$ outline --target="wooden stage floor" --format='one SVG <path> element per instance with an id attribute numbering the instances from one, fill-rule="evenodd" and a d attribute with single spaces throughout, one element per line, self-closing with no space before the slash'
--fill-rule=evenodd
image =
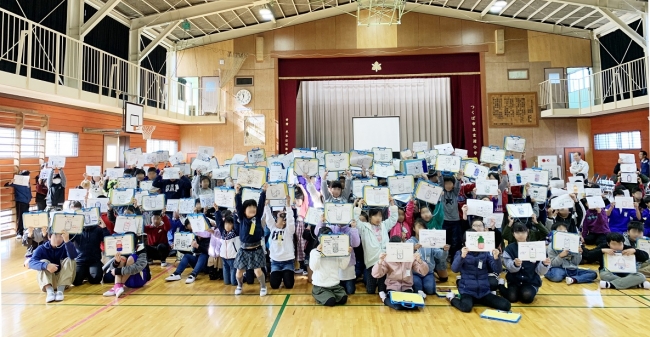
<path id="1" fill-rule="evenodd" d="M 233 296 L 234 287 L 223 285 L 223 281 L 210 281 L 206 275 L 201 275 L 194 284 L 186 285 L 183 281 L 190 271 L 186 270 L 183 280 L 169 283 L 163 279 L 171 272 L 155 264 L 151 266 L 153 280 L 143 288 L 128 291 L 118 300 L 101 294 L 112 286 L 86 285 L 66 291 L 64 302 L 45 304 L 45 294 L 39 291 L 35 272 L 23 267 L 25 249 L 14 238 L 0 241 L 1 261 L 1 298 L 2 336 L 109 336 L 113 335 L 170 336 L 206 336 L 218 334 L 225 336 L 409 336 L 495 336 L 527 334 L 538 336 L 642 336 L 648 334 L 647 322 L 650 317 L 650 290 L 600 290 L 596 283 L 567 286 L 564 282 L 555 284 L 545 280 L 539 294 L 531 305 L 513 304 L 513 312 L 522 313 L 522 320 L 516 324 L 482 319 L 478 316 L 485 308 L 476 306 L 471 313 L 464 314 L 449 305 L 446 299 L 430 295 L 426 300 L 426 307 L 416 312 L 398 312 L 382 305 L 377 295 L 366 295 L 361 283 L 357 283 L 357 291 L 343 307 L 328 308 L 316 305 L 311 295 L 311 286 L 303 276 L 297 276 L 295 289 L 270 290 L 266 297 L 260 298 L 258 285 L 244 285 L 244 295 Z"/>

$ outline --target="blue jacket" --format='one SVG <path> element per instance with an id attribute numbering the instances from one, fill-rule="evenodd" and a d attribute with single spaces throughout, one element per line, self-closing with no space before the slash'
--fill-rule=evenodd
<path id="1" fill-rule="evenodd" d="M 167 234 L 168 240 L 170 245 L 172 245 L 174 240 L 174 235 L 178 230 L 178 232 L 182 232 L 186 231 L 183 222 L 182 223 L 180 219 L 171 219 L 170 222 L 171 227 Z M 207 220 L 205 221 L 209 224 Z"/>
<path id="2" fill-rule="evenodd" d="M 7 187 L 14 187 L 15 201 L 28 204 L 31 202 L 32 196 L 32 195 L 30 187 L 8 183 L 4 185 Z"/>
<path id="3" fill-rule="evenodd" d="M 650 176 L 650 160 L 646 159 L 644 159 L 640 161 L 641 167 L 640 173 L 643 175 L 648 176 Z"/>
<path id="4" fill-rule="evenodd" d="M 491 254 L 486 252 L 469 252 L 465 258 L 461 257 L 461 251 L 457 251 L 451 267 L 453 272 L 462 274 L 458 284 L 458 290 L 461 295 L 468 295 L 477 298 L 482 298 L 490 293 L 489 276 L 490 272 L 500 273 L 502 269 L 502 263 L 500 258 L 495 260 Z M 481 262 L 481 268 L 478 267 Z"/>
<path id="5" fill-rule="evenodd" d="M 238 216 L 235 223 L 235 232 L 240 238 L 242 245 L 242 249 L 245 246 L 254 246 L 261 243 L 261 241 L 264 237 L 264 230 L 265 226 L 262 225 L 261 221 L 265 206 L 266 196 L 265 191 L 262 192 L 257 203 L 257 211 L 255 217 L 251 219 L 246 218 L 242 203 L 242 193 L 241 192 L 235 195 L 236 208 Z M 254 225 L 253 233 L 251 235 L 251 229 Z"/>
<path id="6" fill-rule="evenodd" d="M 430 248 L 420 247 L 416 252 L 420 254 L 423 261 L 426 262 L 429 268 L 429 273 L 432 274 L 435 270 L 436 264 L 439 263 L 445 265 L 446 270 L 446 263 L 448 252 L 442 249 L 436 248 Z M 413 236 L 405 242 L 410 242 L 415 245 L 419 243 L 417 236 Z"/>
<path id="7" fill-rule="evenodd" d="M 40 246 L 35 250 L 29 263 L 29 268 L 34 270 L 41 271 L 46 270 L 48 263 L 40 261 L 47 260 L 58 265 L 57 272 L 60 270 L 61 261 L 67 258 L 74 259 L 77 257 L 77 252 L 73 242 L 64 243 L 62 246 L 55 248 L 52 247 L 50 242 L 48 240 L 46 243 Z"/>
<path id="8" fill-rule="evenodd" d="M 152 185 L 157 188 L 161 190 L 159 191 L 164 194 L 166 200 L 173 199 L 190 198 L 191 183 L 188 178 L 184 176 L 177 179 L 173 181 L 169 180 L 163 180 L 161 175 L 154 179 Z"/>
<path id="9" fill-rule="evenodd" d="M 71 240 L 75 245 L 77 252 L 76 263 L 102 263 L 102 254 L 100 244 L 104 241 L 104 237 L 111 235 L 109 230 L 106 228 L 101 228 L 98 226 L 88 226 L 83 228 L 83 233 L 74 236 Z"/>

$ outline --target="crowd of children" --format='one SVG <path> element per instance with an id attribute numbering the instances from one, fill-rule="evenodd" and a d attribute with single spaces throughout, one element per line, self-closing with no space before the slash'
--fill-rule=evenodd
<path id="1" fill-rule="evenodd" d="M 257 279 L 262 297 L 267 294 L 267 278 L 272 289 L 293 288 L 296 275 L 309 277 L 315 302 L 327 306 L 344 305 L 355 292 L 357 282 L 363 282 L 368 294 L 378 294 L 384 304 L 395 309 L 405 308 L 390 300 L 390 292 L 413 292 L 425 298 L 438 292 L 436 285 L 448 283 L 448 268 L 457 274 L 458 295 L 450 291 L 447 296 L 452 306 L 463 312 L 470 312 L 476 303 L 508 312 L 513 302 L 532 303 L 543 282 L 590 283 L 600 277 L 600 287 L 610 289 L 649 288 L 650 265 L 648 254 L 637 245 L 650 231 L 650 197 L 644 197 L 643 184 L 617 184 L 609 199 L 602 196 L 605 208 L 591 207 L 583 194 L 565 190 L 559 194 L 550 187 L 546 198 L 530 198 L 531 185 L 512 186 L 502 167 L 485 165 L 490 170 L 485 179 L 496 180 L 500 190 L 494 195 L 481 195 L 476 189 L 475 180 L 466 177 L 460 169 L 456 174 L 431 170 L 416 177 L 441 187 L 439 203 L 428 203 L 413 197 L 395 201 L 391 195 L 389 207 L 369 207 L 362 195 L 354 195 L 352 187 L 357 179 L 372 178 L 372 170 L 343 171 L 331 182 L 330 172 L 296 177 L 293 197 L 272 206 L 266 195 L 267 184 L 262 185 L 258 198 L 244 200 L 242 186 L 231 179 L 213 179 L 207 170 L 194 170 L 190 176 L 180 174 L 178 179 L 163 179 L 163 170 L 126 168 L 123 174 L 137 178 L 137 183 L 151 181 L 152 193 L 164 194 L 167 199 L 196 198 L 195 213 L 203 216 L 208 227 L 205 231 L 194 231 L 187 215 L 165 210 L 147 211 L 134 199 L 128 206 L 110 206 L 95 223 L 85 226 L 81 234 L 54 233 L 52 228 L 24 228 L 21 215 L 28 212 L 32 194 L 28 187 L 9 182 L 5 186 L 14 187 L 18 221 L 17 233 L 27 247 L 28 267 L 38 271 L 38 280 L 47 302 L 62 301 L 64 290 L 73 285 L 115 283 L 104 295 L 121 297 L 125 287 L 140 288 L 151 278 L 149 266 L 156 259 L 165 268 L 169 257 L 177 256 L 180 261 L 166 281 L 179 281 L 188 265 L 193 268 L 185 283 L 192 284 L 203 272 L 234 287 L 235 296 L 244 293 L 244 282 L 251 284 Z M 46 179 L 36 178 L 38 210 L 46 210 L 43 199 L 52 211 L 79 211 L 85 207 L 79 200 L 67 203 L 64 197 L 67 183 L 63 168 L 54 168 Z M 128 256 L 104 254 L 104 238 L 113 235 L 117 217 L 140 214 L 144 220 L 142 233 L 135 233 L 137 248 Z M 571 233 L 580 239 L 579 251 L 555 250 L 551 243 L 546 246 L 546 258 L 533 261 L 520 258 L 519 243 L 550 240 L 555 233 Z M 307 219 L 309 211 L 322 208 L 327 203 L 351 203 L 354 207 L 351 223 L 330 225 L 322 216 L 317 222 Z M 77 188 L 87 190 L 87 198 L 107 198 L 116 186 L 115 178 L 85 176 Z M 322 235 L 349 235 L 349 256 L 328 257 L 323 254 Z M 492 251 L 471 251 L 465 243 L 468 232 L 494 232 L 495 245 Z M 413 244 L 414 258 L 412 262 L 386 262 L 386 246 L 392 242 Z M 201 196 L 210 195 L 221 186 L 235 188 L 234 207 L 216 204 L 202 205 Z M 492 201 L 494 214 L 502 213 L 503 221 L 496 223 L 495 218 L 467 215 L 469 199 Z M 638 269 L 635 273 L 620 273 L 606 264 L 607 255 L 635 256 Z M 425 248 L 420 240 L 422 230 L 446 229 L 446 245 L 442 248 Z M 580 177 L 577 182 L 589 188 L 600 188 L 586 178 L 589 169 L 585 161 L 577 160 L 571 172 Z M 175 246 L 174 234 L 180 232 L 194 233 L 189 249 L 182 251 Z M 533 214 L 526 217 L 509 214 L 507 204 L 530 204 Z M 552 200 L 562 194 L 569 194 L 573 201 L 572 208 L 551 209 Z M 634 197 L 634 208 L 619 208 L 611 197 L 626 195 Z M 598 272 L 580 267 L 584 263 L 599 263 Z M 525 155 L 521 153 L 521 167 L 526 168 Z M 386 179 L 380 179 L 379 186 L 387 186 Z"/>

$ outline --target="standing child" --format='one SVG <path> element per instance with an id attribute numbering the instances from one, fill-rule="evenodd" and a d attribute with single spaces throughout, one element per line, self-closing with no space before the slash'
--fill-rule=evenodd
<path id="1" fill-rule="evenodd" d="M 442 203 L 444 208 L 444 220 L 442 228 L 446 230 L 447 240 L 451 247 L 450 250 L 450 255 L 455 256 L 456 252 L 460 250 L 463 233 L 462 234 L 461 227 L 458 203 L 458 196 L 460 191 L 461 183 L 460 183 L 463 178 L 463 174 L 460 170 L 456 177 L 452 176 L 447 176 L 443 177 L 444 185 L 443 195 L 439 203 Z"/>
<path id="2" fill-rule="evenodd" d="M 645 275 L 639 272 L 633 273 L 615 273 L 605 268 L 604 263 L 605 255 L 610 255 L 620 254 L 626 256 L 634 255 L 637 263 L 642 263 L 647 261 L 649 257 L 647 252 L 633 248 L 624 244 L 625 239 L 623 235 L 619 233 L 613 232 L 607 235 L 607 243 L 601 245 L 597 248 L 602 252 L 599 269 L 600 277 L 600 288 L 607 289 L 620 289 L 641 288 L 650 289 L 650 282 L 646 281 Z"/>
<path id="3" fill-rule="evenodd" d="M 77 252 L 73 244 L 70 240 L 69 234 L 65 231 L 62 233 L 51 233 L 47 242 L 36 249 L 29 263 L 29 268 L 38 271 L 38 275 L 37 279 L 41 290 L 47 293 L 46 299 L 46 303 L 57 301 L 63 301 L 64 297 L 64 290 L 72 284 L 75 273 Z"/>
<path id="4" fill-rule="evenodd" d="M 406 241 L 414 244 L 414 248 L 428 266 L 428 273 L 424 274 L 421 274 L 416 271 L 413 276 L 413 289 L 419 293 L 424 298 L 428 295 L 435 294 L 436 290 L 434 272 L 435 270 L 442 282 L 446 282 L 448 278 L 447 269 L 447 259 L 450 246 L 449 245 L 445 245 L 444 249 L 434 248 L 425 248 L 419 243 L 421 230 L 426 230 L 426 224 L 423 219 L 420 218 L 415 221 L 415 228 L 414 226 L 415 235 Z"/>
<path id="5" fill-rule="evenodd" d="M 509 244 L 506 248 L 503 255 L 504 259 L 504 264 L 507 270 L 506 278 L 509 287 L 505 287 L 501 278 L 499 281 L 500 294 L 512 303 L 519 301 L 526 304 L 532 303 L 538 290 L 542 285 L 541 277 L 547 273 L 551 265 L 551 261 L 548 257 L 543 261 L 532 262 L 528 261 L 523 261 L 518 258 L 518 242 L 527 242 L 528 234 L 528 229 L 525 225 L 518 223 L 513 226 L 514 237 L 516 241 Z"/>
<path id="6" fill-rule="evenodd" d="M 66 179 L 65 174 L 63 168 L 53 168 L 50 172 L 47 182 L 48 190 L 48 196 L 49 206 L 56 210 L 61 210 L 65 201 L 65 197 Z M 55 170 L 59 172 L 55 174 Z"/>
<path id="7" fill-rule="evenodd" d="M 331 181 L 331 186 L 328 190 L 327 177 L 330 172 L 326 170 L 321 178 L 321 187 L 320 192 L 321 192 L 325 202 L 336 203 L 347 203 L 350 197 L 352 184 L 351 183 L 352 175 L 350 171 L 346 171 L 345 182 L 343 185 L 339 180 Z"/>
<path id="8" fill-rule="evenodd" d="M 364 262 L 367 269 L 365 270 L 366 290 L 368 294 L 374 294 L 377 288 L 379 289 L 379 295 L 383 303 L 386 298 L 386 292 L 385 277 L 376 278 L 372 276 L 372 269 L 379 260 L 380 254 L 386 250 L 386 244 L 389 240 L 388 233 L 397 223 L 398 213 L 393 198 L 389 196 L 391 205 L 389 209 L 390 217 L 382 222 L 382 210 L 377 208 L 373 208 L 368 211 L 369 217 L 369 222 L 365 222 L 360 219 L 361 207 L 354 207 L 354 216 L 361 239 L 364 255 Z M 360 198 L 359 205 L 365 205 L 365 201 Z"/>
<path id="9" fill-rule="evenodd" d="M 313 272 L 312 278 L 312 294 L 317 303 L 327 306 L 332 307 L 336 305 L 344 305 L 347 301 L 347 296 L 345 290 L 340 284 L 339 273 L 339 269 L 345 269 L 349 264 L 350 256 L 340 257 L 322 257 L 322 245 L 319 244 L 316 249 L 310 252 L 309 264 L 310 268 Z M 320 235 L 328 235 L 332 233 L 331 229 L 325 227 L 320 230 Z M 352 247 L 349 247 L 349 251 L 352 252 Z"/>
<path id="10" fill-rule="evenodd" d="M 23 214 L 29 211 L 29 204 L 32 198 L 30 185 L 28 182 L 28 186 L 18 185 L 14 183 L 14 179 L 4 185 L 6 187 L 12 187 L 14 190 L 14 196 L 16 211 L 16 226 L 17 224 L 16 233 L 16 239 L 21 240 L 23 236 L 24 231 L 23 220 Z M 24 170 L 19 172 L 19 175 L 24 176 L 29 176 L 31 172 Z"/>
<path id="11" fill-rule="evenodd" d="M 385 277 L 386 287 L 389 293 L 393 291 L 402 292 L 414 292 L 413 287 L 413 273 L 415 272 L 421 275 L 428 275 L 429 269 L 427 263 L 423 262 L 419 253 L 413 255 L 413 262 L 386 262 L 385 259 L 387 254 L 382 252 L 379 257 L 379 262 L 372 267 L 372 276 L 379 279 Z M 389 296 L 383 299 L 385 305 L 397 310 L 408 309 L 405 307 L 392 303 Z M 402 242 L 401 236 L 392 236 L 389 242 Z"/>
<path id="12" fill-rule="evenodd" d="M 278 289 L 283 282 L 285 288 L 292 289 L 294 284 L 294 262 L 295 256 L 294 251 L 293 236 L 295 233 L 295 223 L 292 210 L 290 204 L 290 197 L 287 196 L 286 206 L 285 211 L 277 214 L 277 220 L 273 217 L 273 213 L 269 205 L 271 201 L 267 201 L 265 208 L 265 219 L 267 227 L 270 231 L 269 242 L 269 253 L 271 261 L 271 265 L 270 284 L 272 289 Z"/>
<path id="13" fill-rule="evenodd" d="M 239 296 L 242 292 L 244 271 L 252 268 L 260 283 L 260 296 L 266 296 L 267 292 L 265 281 L 265 276 L 261 268 L 265 267 L 266 263 L 265 256 L 261 243 L 264 238 L 264 228 L 262 225 L 262 218 L 266 197 L 266 192 L 267 184 L 264 185 L 258 201 L 252 200 L 247 200 L 242 202 L 242 192 L 241 185 L 237 184 L 235 197 L 237 216 L 237 223 L 235 227 L 235 232 L 240 236 L 241 244 L 241 248 L 235 257 L 234 266 L 237 270 L 236 275 L 237 287 L 234 294 Z"/>
<path id="14" fill-rule="evenodd" d="M 467 247 L 463 247 L 461 251 L 457 252 L 451 266 L 453 272 L 460 273 L 461 278 L 458 282 L 458 290 L 461 298 L 457 298 L 453 292 L 449 292 L 446 297 L 454 307 L 463 312 L 467 313 L 471 311 L 475 303 L 481 304 L 498 310 L 509 311 L 511 306 L 509 301 L 491 292 L 490 275 L 491 272 L 501 273 L 502 267 L 502 262 L 499 256 L 500 252 L 498 249 L 493 249 L 491 253 L 485 252 L 470 252 Z"/>
<path id="15" fill-rule="evenodd" d="M 237 286 L 236 269 L 234 265 L 235 258 L 241 246 L 241 244 L 239 236 L 235 230 L 233 217 L 229 215 L 223 218 L 218 206 L 215 202 L 215 219 L 220 237 L 217 246 L 218 254 L 221 258 L 223 266 L 223 274 L 224 284 Z"/>
<path id="16" fill-rule="evenodd" d="M 579 247 L 579 253 L 573 253 L 566 249 L 560 252 L 554 250 L 551 244 L 547 246 L 547 254 L 551 261 L 551 267 L 545 275 L 545 278 L 552 282 L 560 282 L 564 279 L 568 285 L 576 283 L 592 283 L 597 277 L 597 273 L 592 270 L 579 269 L 579 265 L 582 259 L 582 248 Z M 552 230 L 560 232 L 568 232 L 568 229 L 565 223 L 559 222 L 553 225 Z"/>

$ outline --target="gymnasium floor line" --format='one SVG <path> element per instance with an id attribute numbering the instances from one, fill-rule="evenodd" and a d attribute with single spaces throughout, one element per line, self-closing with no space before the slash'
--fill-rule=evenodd
<path id="1" fill-rule="evenodd" d="M 64 336 L 65 335 L 76 328 L 82 325 L 94 317 L 98 314 L 104 311 L 113 306 L 113 304 L 118 302 L 120 300 L 117 298 L 111 302 L 103 307 L 90 314 L 84 318 L 78 321 L 71 326 L 67 328 L 63 331 L 56 335 L 56 337 Z M 163 275 L 174 267 L 172 265 L 166 269 L 162 271 L 149 281 L 153 281 Z M 124 295 L 123 299 L 124 298 L 137 291 L 144 288 L 136 288 L 138 289 L 133 289 Z"/>
<path id="2" fill-rule="evenodd" d="M 650 303 L 648 303 L 648 299 L 643 295 L 634 295 L 624 294 L 627 296 L 644 305 L 650 307 Z M 619 289 L 618 291 L 622 293 Z M 637 298 L 640 297 L 641 299 Z"/>
<path id="3" fill-rule="evenodd" d="M 194 296 L 204 297 L 215 296 L 258 297 L 260 294 L 247 294 L 235 295 L 231 293 L 217 293 L 213 294 L 199 293 L 134 293 L 129 296 Z M 569 294 L 565 293 L 555 294 L 538 294 L 535 296 L 564 296 L 569 297 L 573 296 L 586 297 L 641 297 L 650 302 L 650 298 L 645 298 L 646 295 L 630 295 L 621 292 L 617 294 Z M 289 295 L 294 296 L 312 296 L 312 293 L 282 293 L 272 294 L 270 293 L 265 296 L 285 296 Z M 45 294 L 41 292 L 10 292 L 1 294 L 8 295 L 27 295 L 32 296 Z M 73 296 L 101 296 L 103 293 L 83 293 L 67 292 L 66 294 Z M 356 293 L 351 297 L 364 296 L 379 296 L 376 294 Z M 432 298 L 437 298 L 433 295 L 428 295 Z M 445 297 L 437 297 L 443 299 Z"/>
<path id="4" fill-rule="evenodd" d="M 53 306 L 76 307 L 153 307 L 173 307 L 202 308 L 217 307 L 224 308 L 255 307 L 322 307 L 322 305 L 316 304 L 261 304 L 257 305 L 253 304 L 221 305 L 214 304 L 196 305 L 142 304 L 110 304 L 106 305 L 102 304 L 67 304 L 63 303 L 57 304 L 35 303 L 33 304 L 2 304 L 2 306 Z M 519 308 L 534 309 L 539 308 L 544 309 L 548 308 L 565 309 L 650 309 L 648 305 L 638 307 L 622 306 L 584 306 L 536 305 L 532 304 L 530 305 L 512 305 L 513 308 Z M 382 307 L 385 305 L 379 304 L 346 304 L 345 307 Z M 428 304 L 424 307 L 441 308 L 451 308 L 452 306 L 448 304 Z M 475 305 L 475 307 L 485 307 L 481 305 Z M 287 295 L 286 301 L 290 295 Z"/>
<path id="5" fill-rule="evenodd" d="M 272 337 L 278 325 L 283 313 L 285 308 L 286 308 L 288 302 L 291 295 L 287 294 L 289 295 L 286 295 L 285 299 L 279 311 L 269 332 L 268 337 Z"/>

